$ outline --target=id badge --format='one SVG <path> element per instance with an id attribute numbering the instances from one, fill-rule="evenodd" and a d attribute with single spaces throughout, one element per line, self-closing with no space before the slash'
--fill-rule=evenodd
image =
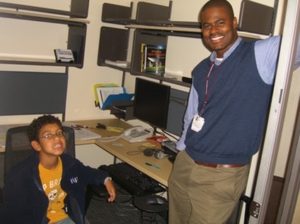
<path id="1" fill-rule="evenodd" d="M 205 119 L 197 114 L 196 114 L 193 119 L 193 120 L 191 128 L 193 131 L 198 132 L 201 130 L 205 122 Z"/>

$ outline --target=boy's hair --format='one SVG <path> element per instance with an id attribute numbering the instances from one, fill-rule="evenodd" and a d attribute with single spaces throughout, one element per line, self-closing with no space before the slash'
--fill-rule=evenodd
<path id="1" fill-rule="evenodd" d="M 222 7 L 226 8 L 232 20 L 234 17 L 234 12 L 232 6 L 228 1 L 224 0 L 211 0 L 207 2 L 206 2 L 204 6 L 201 8 L 199 16 L 202 12 L 211 7 Z"/>
<path id="2" fill-rule="evenodd" d="M 42 127 L 48 124 L 57 124 L 62 130 L 62 124 L 60 120 L 52 115 L 44 115 L 37 118 L 32 121 L 28 128 L 28 137 L 30 141 L 39 141 L 39 134 Z"/>

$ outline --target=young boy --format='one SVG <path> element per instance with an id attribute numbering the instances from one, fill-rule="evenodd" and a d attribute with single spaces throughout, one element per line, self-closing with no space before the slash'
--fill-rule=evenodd
<path id="1" fill-rule="evenodd" d="M 16 166 L 9 175 L 6 181 L 4 189 L 4 214 L 6 223 L 19 223 L 42 224 L 46 223 L 53 224 L 84 224 L 85 195 L 87 184 L 100 185 L 104 184 L 109 195 L 108 202 L 114 202 L 116 195 L 116 190 L 111 180 L 106 172 L 91 168 L 84 165 L 76 159 L 64 153 L 66 146 L 66 141 L 62 125 L 59 119 L 51 115 L 45 115 L 33 120 L 29 127 L 28 132 L 29 139 L 35 152 L 27 159 Z"/>

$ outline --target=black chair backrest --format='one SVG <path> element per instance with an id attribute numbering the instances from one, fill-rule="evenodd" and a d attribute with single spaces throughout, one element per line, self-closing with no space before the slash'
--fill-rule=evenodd
<path id="1" fill-rule="evenodd" d="M 64 126 L 63 129 L 65 134 L 66 142 L 67 143 L 65 153 L 66 153 L 75 158 L 76 157 L 75 150 L 75 138 L 74 129 L 72 127 L 68 127 Z"/>
<path id="2" fill-rule="evenodd" d="M 4 180 L 10 169 L 18 163 L 25 159 L 32 153 L 33 153 L 33 149 L 30 143 L 27 133 L 28 126 L 21 126 L 17 127 L 10 128 L 7 132 L 6 137 L 6 142 L 4 158 Z M 73 128 L 69 127 L 63 127 L 67 144 L 66 147 L 65 153 L 75 157 L 75 141 L 74 132 Z"/>

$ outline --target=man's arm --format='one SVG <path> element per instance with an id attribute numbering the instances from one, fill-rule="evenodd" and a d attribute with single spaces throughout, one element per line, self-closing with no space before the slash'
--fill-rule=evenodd
<path id="1" fill-rule="evenodd" d="M 277 62 L 279 54 L 280 40 L 281 40 L 280 36 L 274 36 L 267 39 L 257 41 L 255 45 L 255 56 L 258 70 L 261 77 L 265 83 L 269 84 L 273 84 L 274 80 L 275 73 L 277 66 Z M 296 53 L 295 62 L 293 68 L 295 71 L 300 65 L 300 37 L 299 35 L 296 49 Z"/>
<path id="2" fill-rule="evenodd" d="M 260 40 L 256 41 L 255 46 L 255 57 L 258 70 L 260 75 L 262 79 L 265 83 L 270 85 L 273 84 L 274 80 L 275 72 L 277 65 L 278 54 L 280 43 L 280 37 L 278 36 L 274 36 L 263 40 Z"/>
<path id="3" fill-rule="evenodd" d="M 178 150 L 184 150 L 185 148 L 186 147 L 184 141 L 185 143 L 186 133 L 188 128 L 194 115 L 197 113 L 198 109 L 198 95 L 195 89 L 192 84 L 192 86 L 190 91 L 188 103 L 184 118 L 184 125 L 182 134 L 176 146 Z"/>

